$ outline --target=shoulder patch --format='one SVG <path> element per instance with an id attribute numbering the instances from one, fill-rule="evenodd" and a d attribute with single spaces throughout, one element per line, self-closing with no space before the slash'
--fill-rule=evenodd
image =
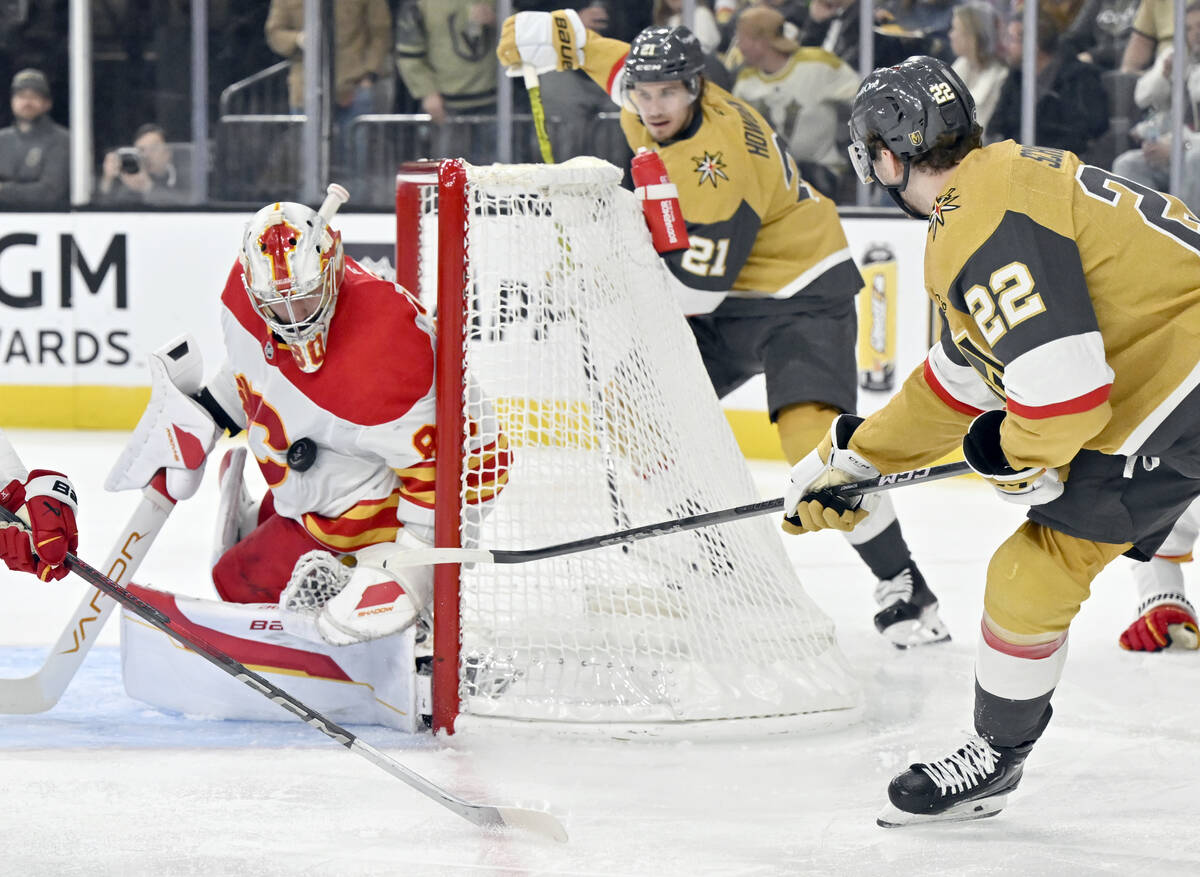
<path id="1" fill-rule="evenodd" d="M 691 159 L 695 165 L 694 171 L 699 175 L 698 185 L 702 186 L 706 182 L 710 182 L 715 189 L 720 181 L 726 181 L 730 179 L 725 172 L 725 164 L 722 152 L 710 153 L 706 151 L 699 157 L 693 156 Z"/>
<path id="2" fill-rule="evenodd" d="M 956 203 L 959 196 L 956 187 L 952 187 L 936 198 L 929 219 L 929 231 L 936 240 L 937 229 L 946 224 L 946 213 L 959 209 L 964 205 Z"/>

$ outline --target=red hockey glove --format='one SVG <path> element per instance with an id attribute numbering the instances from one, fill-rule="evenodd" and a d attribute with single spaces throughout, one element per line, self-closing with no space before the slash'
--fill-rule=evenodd
<path id="1" fill-rule="evenodd" d="M 1120 635 L 1119 644 L 1124 650 L 1156 652 L 1166 648 L 1193 649 L 1200 648 L 1200 633 L 1195 612 L 1187 601 L 1175 595 L 1157 598 L 1141 608 L 1141 615 Z"/>
<path id="2" fill-rule="evenodd" d="M 1014 469 L 1003 452 L 1000 439 L 1000 428 L 1006 414 L 1003 410 L 986 411 L 973 420 L 963 441 L 963 450 L 966 461 L 974 471 L 984 477 L 1006 501 L 1022 505 L 1039 505 L 1057 499 L 1063 493 L 1063 485 L 1057 468 L 1033 467 L 1020 470 Z"/>
<path id="3" fill-rule="evenodd" d="M 16 524 L 6 524 L 0 527 L 0 558 L 11 569 L 35 574 L 44 581 L 64 578 L 69 572 L 63 563 L 68 552 L 74 553 L 78 547 L 78 533 L 76 523 L 77 500 L 74 487 L 66 476 L 56 471 L 32 470 L 24 483 L 15 478 L 0 491 L 0 505 L 29 521 L 29 530 Z"/>

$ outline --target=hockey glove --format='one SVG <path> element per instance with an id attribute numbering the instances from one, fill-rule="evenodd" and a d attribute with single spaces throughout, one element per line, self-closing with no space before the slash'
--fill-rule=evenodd
<path id="1" fill-rule="evenodd" d="M 38 469 L 31 472 L 24 482 L 14 479 L 0 491 L 0 504 L 29 523 L 29 529 L 13 523 L 0 526 L 0 559 L 11 569 L 35 574 L 44 581 L 63 579 L 69 572 L 64 563 L 67 552 L 75 553 L 78 547 L 78 534 L 76 522 L 77 499 L 74 487 L 66 476 L 55 471 Z"/>
<path id="2" fill-rule="evenodd" d="M 189 395 L 199 390 L 203 369 L 198 346 L 194 340 L 187 338 L 174 341 L 152 354 L 148 360 L 151 376 L 151 396 L 143 415 L 105 481 L 105 488 L 112 491 L 139 489 L 147 485 L 160 469 L 165 469 L 165 488 L 173 500 L 185 500 L 195 494 L 203 477 L 207 456 L 224 430 L 214 422 L 213 415 Z M 182 359 L 175 359 L 172 355 L 181 348 L 188 350 Z"/>
<path id="3" fill-rule="evenodd" d="M 1022 505 L 1038 505 L 1047 503 L 1061 496 L 1064 488 L 1057 469 L 1042 467 L 1031 467 L 1017 471 L 1011 466 L 1002 449 L 1000 437 L 1000 429 L 1006 415 L 1003 410 L 992 410 L 979 415 L 973 420 L 963 441 L 963 449 L 966 461 L 972 469 L 990 483 L 1006 501 Z"/>
<path id="4" fill-rule="evenodd" d="M 1200 634 L 1195 611 L 1187 600 L 1180 595 L 1167 595 L 1157 597 L 1140 607 L 1140 616 L 1120 635 L 1119 644 L 1124 650 L 1155 652 L 1168 648 L 1194 650 L 1200 648 Z"/>
<path id="5" fill-rule="evenodd" d="M 288 584 L 280 598 L 281 619 L 286 632 L 309 640 L 340 646 L 363 642 L 403 631 L 415 622 L 418 614 L 432 600 L 433 568 L 429 566 L 389 566 L 389 560 L 409 550 L 429 547 L 428 543 L 418 539 L 402 528 L 395 543 L 384 543 L 359 550 L 353 558 L 342 559 L 320 550 L 307 553 L 297 561 Z"/>
<path id="6" fill-rule="evenodd" d="M 581 68 L 584 62 L 583 46 L 587 38 L 587 31 L 576 11 L 568 9 L 551 12 L 521 12 L 511 16 L 504 22 L 496 52 L 499 60 L 509 75 L 520 75 L 523 65 L 532 65 L 537 73 Z"/>
<path id="7" fill-rule="evenodd" d="M 853 530 L 878 504 L 879 496 L 838 497 L 829 491 L 830 487 L 878 476 L 879 472 L 873 465 L 847 449 L 852 434 L 864 420 L 860 417 L 842 414 L 833 422 L 828 436 L 811 452 L 792 468 L 785 495 L 783 529 L 790 534 L 815 531 L 828 528 L 844 531 Z"/>

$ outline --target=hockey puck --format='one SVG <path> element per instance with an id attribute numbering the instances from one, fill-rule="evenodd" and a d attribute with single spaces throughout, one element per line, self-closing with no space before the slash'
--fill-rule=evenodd
<path id="1" fill-rule="evenodd" d="M 301 438 L 292 444 L 287 451 L 287 463 L 290 469 L 299 472 L 303 472 L 309 469 L 315 461 L 317 454 L 317 447 L 314 441 L 308 438 Z"/>

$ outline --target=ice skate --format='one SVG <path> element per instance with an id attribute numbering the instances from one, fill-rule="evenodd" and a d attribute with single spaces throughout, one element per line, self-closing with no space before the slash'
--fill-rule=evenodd
<path id="1" fill-rule="evenodd" d="M 963 746 L 944 758 L 928 763 L 915 763 L 892 780 L 888 788 L 890 803 L 876 819 L 882 828 L 924 823 L 973 820 L 995 815 L 1005 806 L 1008 794 L 1016 788 L 1022 776 L 1023 763 L 1032 748 L 1032 743 L 1010 748 L 993 746 L 981 737 L 971 735 Z"/>
<path id="2" fill-rule="evenodd" d="M 882 607 L 873 618 L 878 631 L 898 648 L 904 649 L 912 647 L 949 641 L 952 637 L 939 615 L 937 598 L 929 588 L 915 564 L 911 564 L 893 578 L 880 580 L 875 589 L 875 601 Z"/>

